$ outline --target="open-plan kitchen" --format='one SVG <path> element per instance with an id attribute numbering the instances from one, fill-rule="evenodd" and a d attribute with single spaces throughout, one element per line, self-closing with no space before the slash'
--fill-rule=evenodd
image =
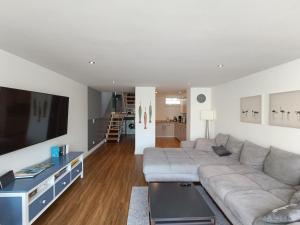
<path id="1" fill-rule="evenodd" d="M 181 90 L 170 93 L 163 93 L 157 92 L 156 95 L 156 137 L 157 141 L 164 139 L 173 139 L 179 141 L 186 140 L 186 132 L 187 110 L 187 103 L 186 92 Z"/>

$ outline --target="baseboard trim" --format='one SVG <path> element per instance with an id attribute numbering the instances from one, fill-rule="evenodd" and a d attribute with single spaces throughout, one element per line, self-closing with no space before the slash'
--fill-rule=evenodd
<path id="1" fill-rule="evenodd" d="M 105 143 L 105 139 L 103 140 L 98 144 L 86 153 L 84 154 L 84 158 L 88 157 L 89 156 L 96 151 L 99 147 Z"/>

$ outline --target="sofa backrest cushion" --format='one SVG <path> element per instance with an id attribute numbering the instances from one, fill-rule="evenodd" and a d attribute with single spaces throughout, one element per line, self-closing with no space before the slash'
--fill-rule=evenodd
<path id="1" fill-rule="evenodd" d="M 220 145 L 226 146 L 227 143 L 229 138 L 229 135 L 225 135 L 225 134 L 220 133 L 216 136 L 215 141 L 215 142 L 217 146 L 222 146 Z"/>
<path id="2" fill-rule="evenodd" d="M 244 142 L 237 139 L 231 136 L 230 136 L 226 145 L 227 146 L 225 146 L 228 151 L 232 153 L 231 157 L 235 159 L 239 160 L 241 151 L 244 144 Z"/>
<path id="3" fill-rule="evenodd" d="M 241 164 L 252 167 L 252 168 L 263 171 L 264 162 L 270 150 L 255 144 L 248 141 L 245 141 L 243 148 L 241 152 L 240 159 Z"/>
<path id="4" fill-rule="evenodd" d="M 212 146 L 216 145 L 215 144 L 213 139 L 206 139 L 200 138 L 196 140 L 195 149 L 205 151 L 213 151 Z"/>
<path id="5" fill-rule="evenodd" d="M 274 147 L 271 147 L 271 151 L 267 158 L 266 159 L 264 165 L 264 172 L 270 176 L 286 184 L 290 185 L 295 186 L 300 184 L 300 155 L 282 150 Z"/>

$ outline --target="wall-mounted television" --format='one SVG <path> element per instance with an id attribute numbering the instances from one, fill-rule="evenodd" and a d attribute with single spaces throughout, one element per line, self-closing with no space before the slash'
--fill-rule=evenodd
<path id="1" fill-rule="evenodd" d="M 69 98 L 67 97 L 42 93 L 16 89 L 0 87 L 0 155 L 4 154 L 58 137 L 67 134 L 68 122 L 68 118 Z"/>

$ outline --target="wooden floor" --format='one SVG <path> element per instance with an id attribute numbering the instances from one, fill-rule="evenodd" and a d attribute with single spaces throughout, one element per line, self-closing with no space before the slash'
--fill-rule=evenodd
<path id="1" fill-rule="evenodd" d="M 146 184 L 142 171 L 142 156 L 134 156 L 134 138 L 132 137 L 121 138 L 121 144 L 107 143 L 102 146 L 94 153 L 85 159 L 84 173 L 85 175 L 84 179 L 76 181 L 33 225 L 127 225 L 128 208 L 132 186 L 145 186 Z M 162 147 L 174 147 L 179 146 L 179 142 L 173 139 L 158 139 L 158 145 Z"/>
<path id="2" fill-rule="evenodd" d="M 178 139 L 171 137 L 173 138 L 165 138 L 157 137 L 156 140 L 156 147 L 167 148 L 179 148 L 180 146 L 180 141 L 179 143 Z"/>

